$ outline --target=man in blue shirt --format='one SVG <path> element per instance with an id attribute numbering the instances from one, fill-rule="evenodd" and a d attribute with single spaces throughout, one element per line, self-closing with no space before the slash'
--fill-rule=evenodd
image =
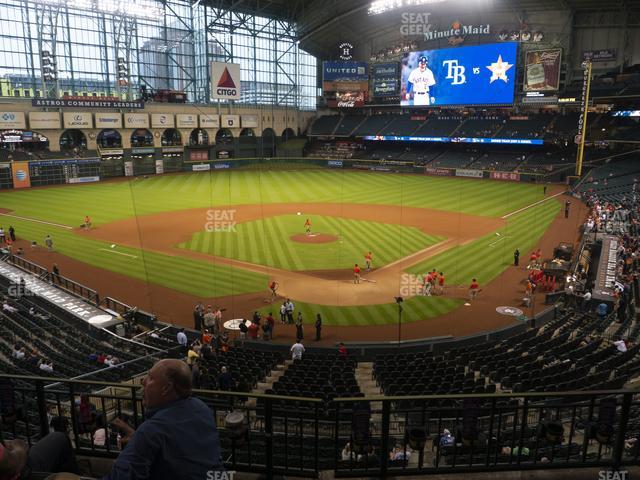
<path id="1" fill-rule="evenodd" d="M 606 317 L 608 309 L 608 305 L 604 302 L 603 302 L 598 305 L 597 309 L 597 313 L 600 318 L 601 321 L 604 321 Z"/>
<path id="2" fill-rule="evenodd" d="M 213 413 L 201 400 L 191 397 L 192 384 L 190 371 L 186 363 L 175 359 L 164 359 L 155 364 L 143 382 L 144 390 L 142 403 L 146 410 L 144 422 L 135 430 L 119 419 L 113 424 L 123 431 L 126 445 L 115 462 L 111 471 L 103 480 L 175 480 L 184 479 L 203 480 L 212 475 L 207 472 L 223 471 L 220 455 L 220 443 Z"/>

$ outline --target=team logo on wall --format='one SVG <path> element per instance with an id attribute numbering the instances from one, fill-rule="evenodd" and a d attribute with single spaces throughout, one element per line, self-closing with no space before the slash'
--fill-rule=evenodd
<path id="1" fill-rule="evenodd" d="M 340 59 L 345 61 L 350 60 L 353 58 L 352 52 L 354 48 L 354 46 L 350 43 L 348 42 L 344 42 L 339 45 L 340 54 L 339 57 Z"/>
<path id="2" fill-rule="evenodd" d="M 240 65 L 220 62 L 211 62 L 211 98 L 218 99 L 237 100 L 241 98 Z"/>

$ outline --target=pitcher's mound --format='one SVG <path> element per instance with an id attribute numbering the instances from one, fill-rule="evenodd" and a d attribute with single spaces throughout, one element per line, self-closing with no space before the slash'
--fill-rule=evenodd
<path id="1" fill-rule="evenodd" d="M 299 234 L 291 236 L 290 239 L 293 241 L 301 243 L 329 243 L 337 241 L 338 237 L 334 235 L 317 233 L 317 234 L 314 233 L 310 234 Z"/>

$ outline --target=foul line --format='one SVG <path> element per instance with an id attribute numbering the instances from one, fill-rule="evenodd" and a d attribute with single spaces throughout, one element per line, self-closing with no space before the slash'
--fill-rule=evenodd
<path id="1" fill-rule="evenodd" d="M 12 214 L 0 213 L 1 216 L 4 216 L 18 219 L 32 222 L 37 223 L 54 226 L 71 230 L 73 229 L 73 227 L 61 224 L 54 223 L 40 220 L 26 217 L 17 216 Z"/>
<path id="2" fill-rule="evenodd" d="M 548 197 L 547 197 L 542 200 L 538 201 L 534 203 L 507 214 L 501 217 L 501 219 L 505 219 L 511 216 L 516 214 L 533 207 L 546 201 L 566 193 L 565 191 L 564 191 Z"/>
<path id="3" fill-rule="evenodd" d="M 109 249 L 99 248 L 98 250 L 104 251 L 117 254 L 134 258 L 138 258 L 137 256 L 125 253 L 119 252 Z"/>

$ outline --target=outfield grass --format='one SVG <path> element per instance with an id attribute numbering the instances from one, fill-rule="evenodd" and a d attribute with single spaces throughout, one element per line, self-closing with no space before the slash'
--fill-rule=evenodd
<path id="1" fill-rule="evenodd" d="M 293 271 L 339 269 L 353 268 L 354 263 L 364 263 L 364 254 L 368 251 L 374 252 L 374 266 L 380 267 L 439 242 L 443 237 L 427 235 L 416 228 L 369 221 L 363 221 L 324 216 L 313 216 L 313 231 L 337 236 L 338 240 L 334 242 L 321 244 L 301 243 L 290 239 L 291 236 L 304 232 L 304 217 L 293 215 L 283 215 L 239 224 L 235 226 L 235 231 L 201 232 L 194 234 L 191 240 L 178 246 L 195 251 Z"/>
<path id="2" fill-rule="evenodd" d="M 88 213 L 96 225 L 135 216 L 194 208 L 244 204 L 324 202 L 395 205 L 428 208 L 486 216 L 501 216 L 542 199 L 542 186 L 509 182 L 314 169 L 303 171 L 231 171 L 175 175 L 93 184 L 0 192 L 0 207 L 13 210 L 18 215 L 77 227 Z M 0 224 L 6 229 L 12 223 L 19 237 L 42 242 L 46 234 L 52 234 L 57 251 L 89 264 L 200 297 L 223 296 L 264 290 L 266 276 L 208 262 L 120 247 L 116 250 L 138 258 L 123 256 L 110 251 L 108 243 L 93 240 L 64 229 L 12 218 L 0 217 Z M 446 272 L 449 284 L 465 284 L 475 275 L 483 285 L 499 275 L 512 260 L 512 251 L 517 247 L 525 256 L 548 227 L 559 207 L 557 202 L 550 201 L 512 216 L 503 232 L 505 239 L 493 246 L 488 246 L 497 238 L 494 234 L 446 252 L 412 268 L 410 272 L 419 273 L 435 267 Z M 354 325 L 397 322 L 396 304 L 344 308 L 296 304 L 307 318 L 321 311 L 327 325 Z M 367 247 L 361 241 L 361 232 L 352 221 L 340 220 L 347 226 L 356 248 L 348 253 L 327 250 L 317 257 L 326 257 L 308 266 L 299 262 L 305 255 L 289 258 L 284 251 L 274 254 L 273 261 L 293 270 L 325 268 L 337 257 L 353 264 L 352 254 L 359 260 Z M 404 322 L 437 316 L 456 307 L 460 301 L 436 297 L 411 299 L 405 303 Z M 405 256 L 408 252 L 394 252 L 396 233 L 386 241 L 379 235 L 373 249 L 376 263 L 395 256 Z M 261 242 L 257 223 L 242 234 Z M 274 240 L 269 250 L 276 252 L 278 248 Z M 426 244 L 438 240 L 434 238 L 421 239 Z M 251 258 L 256 253 L 244 254 Z"/>
<path id="3" fill-rule="evenodd" d="M 241 204 L 321 202 L 396 205 L 426 208 L 488 216 L 500 216 L 543 199 L 541 186 L 521 183 L 391 174 L 313 169 L 306 171 L 231 171 L 170 175 L 121 181 L 5 192 L 0 192 L 0 206 L 13 210 L 18 214 L 73 226 L 79 225 L 87 213 L 96 225 L 133 216 L 195 208 Z"/>

